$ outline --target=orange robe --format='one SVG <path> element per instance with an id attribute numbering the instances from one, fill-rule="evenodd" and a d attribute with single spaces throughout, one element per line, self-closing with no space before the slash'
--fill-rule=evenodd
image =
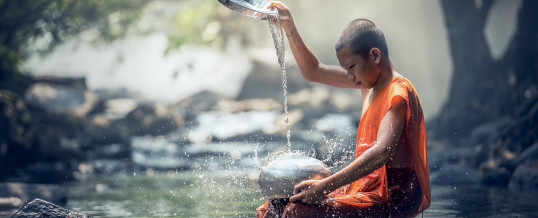
<path id="1" fill-rule="evenodd" d="M 287 203 L 283 211 L 283 217 L 334 217 L 352 217 L 361 216 L 370 217 L 405 216 L 416 215 L 423 211 L 430 206 L 431 201 L 427 152 L 426 131 L 422 107 L 417 93 L 411 82 L 402 76 L 395 76 L 393 80 L 375 95 L 361 119 L 357 134 L 355 159 L 376 143 L 380 123 L 385 114 L 390 110 L 393 100 L 400 98 L 404 100 L 407 106 L 405 125 L 397 145 L 402 145 L 412 150 L 407 165 L 413 169 L 407 169 L 411 174 L 399 173 L 398 169 L 389 169 L 390 174 L 387 174 L 386 166 L 381 167 L 368 175 L 348 185 L 342 187 L 329 194 L 322 205 L 308 205 L 301 203 Z M 395 198 L 398 193 L 407 193 L 403 191 L 398 192 L 398 179 L 405 186 L 407 182 L 418 181 L 420 189 L 415 186 L 416 194 L 411 194 L 418 200 L 412 208 L 405 212 L 399 211 Z M 258 208 L 258 217 L 270 217 L 275 215 L 271 209 L 273 205 L 268 202 Z"/>

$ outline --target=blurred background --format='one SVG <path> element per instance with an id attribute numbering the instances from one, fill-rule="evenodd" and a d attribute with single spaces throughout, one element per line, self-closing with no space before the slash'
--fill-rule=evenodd
<path id="1" fill-rule="evenodd" d="M 95 216 L 255 216 L 255 209 L 265 201 L 257 186 L 259 169 L 269 154 L 284 149 L 286 143 L 280 70 L 267 21 L 251 19 L 234 12 L 214 1 L 178 0 L 42 0 L 28 1 L 0 0 L 0 216 L 9 216 L 26 202 L 38 197 L 75 211 Z M 348 22 L 357 18 L 366 18 L 375 22 L 385 33 L 392 62 L 400 73 L 412 81 L 420 96 L 427 123 L 433 205 L 423 214 L 427 216 L 531 216 L 536 213 L 538 203 L 526 200 L 538 189 L 538 92 L 538 28 L 535 24 L 538 2 L 530 0 L 350 1 L 295 0 L 282 2 L 290 7 L 300 35 L 323 63 L 338 65 L 334 49 L 335 39 Z M 361 98 L 358 90 L 336 88 L 308 82 L 302 78 L 286 42 L 287 87 L 292 147 L 326 162 L 334 172 L 352 160 L 357 126 L 360 120 Z"/>

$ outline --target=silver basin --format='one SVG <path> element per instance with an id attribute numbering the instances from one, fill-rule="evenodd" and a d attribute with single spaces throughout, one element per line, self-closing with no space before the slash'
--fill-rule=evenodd
<path id="1" fill-rule="evenodd" d="M 263 167 L 260 174 L 258 182 L 263 195 L 268 199 L 287 198 L 292 196 L 295 185 L 305 180 L 314 179 L 319 180 L 327 177 L 331 175 L 330 169 L 321 161 L 314 158 L 295 153 L 287 153 L 280 156 Z"/>
<path id="2" fill-rule="evenodd" d="M 254 18 L 259 19 L 265 20 L 270 15 L 277 15 L 279 11 L 275 10 L 270 10 L 266 8 L 270 3 L 266 0 L 217 0 L 222 4 L 227 7 L 243 15 Z"/>

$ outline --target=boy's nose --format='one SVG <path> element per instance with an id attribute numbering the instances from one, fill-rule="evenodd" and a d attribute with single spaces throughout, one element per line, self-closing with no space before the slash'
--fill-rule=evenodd
<path id="1" fill-rule="evenodd" d="M 352 81 L 354 80 L 354 75 L 352 74 L 348 74 L 348 79 Z"/>

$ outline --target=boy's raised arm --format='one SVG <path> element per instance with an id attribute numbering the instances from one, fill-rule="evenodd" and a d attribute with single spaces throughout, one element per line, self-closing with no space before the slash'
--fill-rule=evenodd
<path id="1" fill-rule="evenodd" d="M 276 8 L 280 15 L 280 21 L 286 33 L 293 55 L 304 78 L 309 81 L 316 82 L 338 87 L 347 88 L 357 88 L 348 78 L 347 72 L 343 69 L 341 67 L 322 64 L 301 38 L 293 21 L 290 10 L 285 5 L 277 1 L 275 1 L 270 4 L 269 8 Z"/>

